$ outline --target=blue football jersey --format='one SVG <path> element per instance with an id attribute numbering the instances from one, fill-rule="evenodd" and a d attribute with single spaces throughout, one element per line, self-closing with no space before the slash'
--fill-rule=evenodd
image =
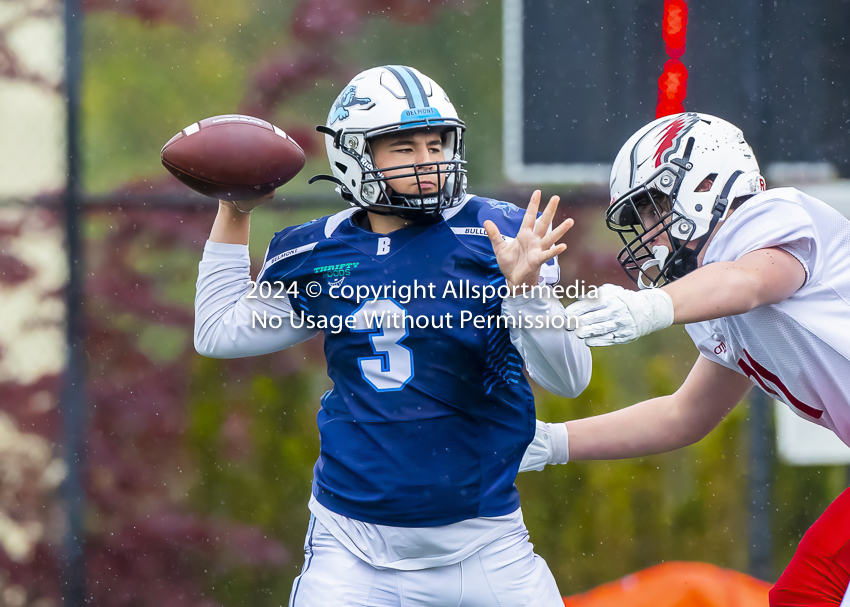
<path id="1" fill-rule="evenodd" d="M 324 326 L 324 348 L 333 388 L 322 397 L 318 419 L 322 450 L 315 466 L 313 491 L 317 500 L 333 512 L 364 522 L 403 527 L 440 526 L 471 518 L 506 515 L 520 507 L 514 482 L 522 455 L 536 431 L 533 395 L 523 375 L 521 357 L 510 342 L 508 329 L 494 321 L 500 317 L 502 299 L 492 291 L 505 283 L 482 223 L 492 219 L 505 237 L 516 235 L 525 211 L 509 203 L 472 197 L 462 206 L 446 212 L 442 221 L 425 225 L 414 224 L 386 235 L 362 229 L 353 219 L 356 208 L 281 231 L 272 239 L 259 281 L 282 282 L 290 291 L 295 317 L 307 319 L 349 319 L 346 325 Z"/>

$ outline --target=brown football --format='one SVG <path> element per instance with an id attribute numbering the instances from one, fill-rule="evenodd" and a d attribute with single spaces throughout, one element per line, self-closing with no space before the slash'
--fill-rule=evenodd
<path id="1" fill-rule="evenodd" d="M 162 164 L 185 185 L 202 194 L 224 200 L 244 200 L 264 195 L 291 180 L 305 165 L 305 155 L 299 145 L 282 130 L 266 121 L 245 115 L 223 115 L 204 119 L 187 127 L 170 139 L 161 150 Z"/>

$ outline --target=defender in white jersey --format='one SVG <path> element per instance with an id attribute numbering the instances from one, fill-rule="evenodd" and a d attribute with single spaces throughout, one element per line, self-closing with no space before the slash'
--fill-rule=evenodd
<path id="1" fill-rule="evenodd" d="M 578 301 L 564 312 L 579 319 L 577 334 L 592 346 L 626 343 L 672 324 L 684 324 L 701 355 L 678 391 L 606 415 L 558 424 L 538 423 L 537 437 L 527 451 L 521 471 L 574 460 L 620 459 L 670 451 L 699 441 L 722 420 L 753 385 L 780 400 L 806 420 L 829 428 L 850 446 L 850 222 L 826 204 L 792 188 L 766 189 L 751 149 L 737 127 L 710 115 L 689 113 L 657 119 L 633 135 L 619 152 L 613 167 L 607 223 L 624 241 L 619 261 L 641 289 L 637 292 L 604 284 L 597 299 Z M 789 567 L 770 593 L 771 606 L 850 603 L 850 525 L 836 523 L 850 520 L 849 489 L 808 532 Z"/>

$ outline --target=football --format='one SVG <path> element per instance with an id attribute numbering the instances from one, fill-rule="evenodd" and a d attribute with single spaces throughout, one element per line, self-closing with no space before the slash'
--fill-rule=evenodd
<path id="1" fill-rule="evenodd" d="M 236 201 L 263 196 L 291 180 L 305 165 L 305 155 L 299 145 L 282 130 L 266 121 L 246 115 L 223 115 L 204 119 L 187 127 L 170 139 L 161 150 L 161 160 L 166 169 L 186 185 L 197 192 L 218 199 Z"/>

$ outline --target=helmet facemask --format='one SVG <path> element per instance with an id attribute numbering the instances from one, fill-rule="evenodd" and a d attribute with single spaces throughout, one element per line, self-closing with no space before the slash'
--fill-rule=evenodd
<path id="1" fill-rule="evenodd" d="M 730 207 L 729 193 L 736 181 L 744 172 L 739 170 L 732 173 L 712 206 L 709 226 L 692 247 L 688 246 L 697 233 L 696 222 L 676 210 L 678 192 L 685 172 L 691 170 L 692 165 L 683 161 L 673 161 L 682 171 L 677 171 L 664 166 L 658 173 L 659 179 L 654 179 L 626 193 L 610 207 L 606 217 L 608 227 L 619 234 L 625 246 L 618 256 L 619 263 L 641 289 L 657 287 L 680 278 L 697 268 L 698 256 L 706 245 L 719 221 L 725 218 Z M 665 245 L 653 246 L 652 242 L 662 233 L 666 234 L 672 251 L 668 251 Z M 670 195 L 652 187 L 654 183 L 663 184 L 674 183 Z M 678 179 L 665 178 L 665 171 L 679 174 Z"/>
<path id="2" fill-rule="evenodd" d="M 696 251 L 688 247 L 696 228 L 693 221 L 677 212 L 668 194 L 644 184 L 628 192 L 611 206 L 606 217 L 607 227 L 619 235 L 624 245 L 618 256 L 618 260 L 626 272 L 638 285 L 641 289 L 657 287 L 682 277 L 696 267 Z M 656 242 L 663 233 L 670 245 Z"/>
<path id="3" fill-rule="evenodd" d="M 438 217 L 445 210 L 461 204 L 465 196 L 466 186 L 466 174 L 463 144 L 464 123 L 458 120 L 442 120 L 433 126 L 426 120 L 416 125 L 399 123 L 368 131 L 335 131 L 320 125 L 317 130 L 333 137 L 332 146 L 348 159 L 345 163 L 338 162 L 335 168 L 341 177 L 318 175 L 312 178 L 309 184 L 322 179 L 337 183 L 337 190 L 344 199 L 354 205 L 379 214 L 395 215 L 412 220 L 425 220 Z M 423 130 L 440 129 L 444 156 L 452 159 L 376 168 L 370 142 L 377 137 L 405 130 Z M 419 186 L 419 194 L 403 194 L 392 188 L 392 180 L 415 177 Z M 436 175 L 438 188 L 436 193 L 423 193 L 419 182 L 423 177 Z M 394 171 L 408 168 L 406 173 L 389 177 L 384 175 L 384 171 Z"/>
<path id="4" fill-rule="evenodd" d="M 442 129 L 440 134 L 444 156 L 447 160 L 433 161 L 375 168 L 371 142 L 374 138 L 367 135 L 364 153 L 359 161 L 362 168 L 361 195 L 369 205 L 359 204 L 373 213 L 397 215 L 412 220 L 437 217 L 444 211 L 461 203 L 465 194 L 466 172 L 462 148 L 462 127 Z M 402 193 L 393 188 L 393 180 L 416 178 L 418 193 Z M 423 192 L 421 182 L 425 177 L 430 177 L 429 181 L 436 181 L 437 187 L 436 192 Z M 390 177 L 384 173 L 403 171 Z"/>

